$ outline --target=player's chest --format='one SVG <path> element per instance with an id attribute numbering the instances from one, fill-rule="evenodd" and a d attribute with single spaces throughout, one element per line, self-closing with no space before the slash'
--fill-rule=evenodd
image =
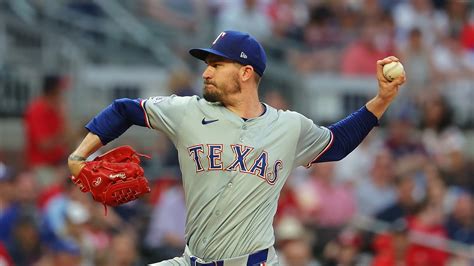
<path id="1" fill-rule="evenodd" d="M 179 139 L 184 144 L 192 145 L 199 144 L 221 144 L 225 146 L 234 145 L 240 145 L 253 147 L 255 149 L 263 148 L 267 149 L 271 149 L 273 143 L 282 137 L 280 133 L 276 132 L 272 126 L 263 121 L 257 122 L 237 122 L 224 119 L 220 116 L 215 117 L 209 116 L 199 116 L 182 126 L 181 132 L 186 132 L 180 135 Z"/>
<path id="2" fill-rule="evenodd" d="M 284 137 L 264 126 L 258 126 L 244 123 L 240 124 L 225 123 L 218 121 L 205 124 L 188 132 L 192 132 L 191 135 L 180 138 L 180 145 L 179 151 L 181 159 L 186 161 L 193 166 L 197 174 L 200 173 L 204 174 L 211 171 L 220 171 L 230 174 L 249 174 L 257 176 L 271 182 L 285 166 L 291 165 L 291 160 L 290 155 L 294 154 L 284 145 L 288 145 Z"/>

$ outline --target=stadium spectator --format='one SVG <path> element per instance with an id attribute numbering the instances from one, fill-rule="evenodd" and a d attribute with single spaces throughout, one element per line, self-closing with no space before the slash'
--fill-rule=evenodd
<path id="1" fill-rule="evenodd" d="M 407 260 L 407 265 L 421 265 L 444 266 L 447 260 L 449 255 L 444 251 L 446 247 L 447 233 L 443 225 L 443 215 L 442 210 L 439 206 L 431 204 L 429 201 L 425 201 L 416 214 L 412 218 L 408 219 L 408 228 L 410 232 L 412 241 L 409 245 L 406 252 Z M 426 245 L 427 239 L 431 239 L 429 241 L 430 245 Z"/>
<path id="2" fill-rule="evenodd" d="M 277 251 L 281 265 L 308 266 L 319 266 L 320 264 L 316 261 L 311 252 L 311 246 L 310 244 L 313 239 L 309 237 L 308 232 L 298 219 L 291 216 L 285 216 L 275 228 L 275 247 Z"/>
<path id="3" fill-rule="evenodd" d="M 293 0 L 270 0 L 267 9 L 267 13 L 269 17 L 271 22 L 272 32 L 273 37 L 277 38 L 293 36 L 307 23 L 308 17 L 308 11 L 306 3 L 301 1 Z"/>
<path id="4" fill-rule="evenodd" d="M 37 265 L 43 265 L 60 266 L 64 265 L 75 266 L 80 266 L 81 264 L 80 249 L 74 242 L 62 240 L 58 240 L 53 243 L 51 243 L 44 247 L 44 251 L 42 255 L 43 255 L 38 262 Z"/>
<path id="5" fill-rule="evenodd" d="M 408 247 L 410 243 L 408 231 L 404 222 L 405 221 L 401 221 L 395 224 L 391 227 L 388 228 L 388 230 L 377 235 L 372 242 L 374 253 L 373 259 L 371 265 L 376 266 L 401 265 L 414 266 L 414 265 L 407 264 L 407 253 Z"/>
<path id="6" fill-rule="evenodd" d="M 447 231 L 448 237 L 456 241 L 470 245 L 474 245 L 474 197 L 470 194 L 462 191 L 456 200 L 453 212 L 448 216 L 445 225 Z"/>
<path id="7" fill-rule="evenodd" d="M 13 261 L 7 250 L 4 245 L 3 242 L 0 241 L 0 265 L 5 266 L 14 266 Z"/>
<path id="8" fill-rule="evenodd" d="M 301 206 L 303 218 L 306 222 L 320 228 L 326 228 L 330 227 L 339 229 L 348 223 L 355 212 L 356 208 L 352 187 L 348 186 L 344 183 L 337 183 L 335 179 L 335 163 L 321 163 L 312 168 L 309 178 L 297 188 L 297 197 Z"/>
<path id="9" fill-rule="evenodd" d="M 193 83 L 193 78 L 192 74 L 188 69 L 184 68 L 179 68 L 170 71 L 169 76 L 167 82 L 167 89 L 170 94 L 174 94 L 180 96 L 188 96 L 197 95 L 193 87 L 192 81 Z"/>
<path id="10" fill-rule="evenodd" d="M 376 18 L 363 18 L 365 20 L 361 26 L 361 30 L 360 37 L 356 40 L 348 45 L 343 52 L 341 59 L 341 74 L 348 76 L 370 76 L 376 73 L 376 69 L 372 62 L 380 58 L 386 57 L 390 54 L 394 54 L 395 48 L 393 43 L 391 18 L 381 15 Z"/>
<path id="11" fill-rule="evenodd" d="M 406 75 L 410 77 L 406 85 L 408 89 L 403 91 L 406 96 L 407 94 L 407 99 L 403 99 L 406 101 L 413 101 L 413 103 L 417 104 L 423 101 L 428 91 L 433 89 L 432 81 L 435 77 L 431 51 L 430 46 L 426 45 L 422 36 L 422 31 L 418 28 L 414 28 L 409 31 L 406 45 L 399 47 L 400 58 L 403 63 Z"/>
<path id="12" fill-rule="evenodd" d="M 15 265 L 35 265 L 39 260 L 42 254 L 40 239 L 40 234 L 39 229 L 34 217 L 30 215 L 23 215 L 18 218 L 13 228 L 13 238 L 8 247 L 8 251 L 12 258 Z"/>
<path id="13" fill-rule="evenodd" d="M 176 183 L 165 192 L 164 191 L 158 202 L 154 204 L 145 239 L 145 244 L 147 252 L 150 256 L 148 259 L 150 262 L 154 262 L 168 259 L 182 255 L 185 242 L 184 234 L 185 232 L 185 224 L 186 208 L 184 200 L 184 191 L 180 183 Z"/>
<path id="14" fill-rule="evenodd" d="M 413 174 L 407 174 L 396 177 L 395 181 L 397 188 L 397 201 L 391 205 L 381 210 L 375 215 L 376 219 L 386 222 L 393 223 L 401 219 L 403 219 L 414 214 L 416 210 L 418 201 L 415 197 L 415 183 Z"/>
<path id="15" fill-rule="evenodd" d="M 463 47 L 468 50 L 469 54 L 471 58 L 474 56 L 474 15 L 472 15 L 472 18 L 465 24 L 463 26 L 460 33 L 461 41 Z"/>
<path id="16" fill-rule="evenodd" d="M 442 170 L 450 171 L 453 156 L 454 157 L 462 156 L 466 140 L 459 127 L 454 124 L 453 117 L 453 110 L 446 98 L 439 94 L 432 94 L 429 96 L 425 97 L 425 102 L 422 106 L 421 121 L 421 140 L 430 156 Z"/>
<path id="17" fill-rule="evenodd" d="M 221 10 L 216 22 L 216 35 L 225 30 L 232 29 L 249 33 L 257 39 L 262 41 L 264 43 L 270 40 L 271 32 L 271 27 L 269 19 L 265 14 L 263 8 L 259 0 L 242 0 L 240 5 L 234 6 L 230 5 Z"/>
<path id="18" fill-rule="evenodd" d="M 275 109 L 280 110 L 287 110 L 291 109 L 287 99 L 280 91 L 282 90 L 272 89 L 274 90 L 270 90 L 266 91 L 263 97 L 265 102 L 274 107 Z"/>
<path id="19" fill-rule="evenodd" d="M 446 215 L 452 211 L 453 207 L 453 200 L 456 196 L 456 191 L 452 189 L 449 190 L 442 178 L 441 172 L 436 164 L 430 161 L 425 167 L 423 172 L 423 176 L 425 184 L 425 190 L 420 192 L 424 193 L 426 198 L 434 205 L 438 207 L 443 210 L 444 215 Z"/>
<path id="20" fill-rule="evenodd" d="M 106 266 L 137 266 L 144 265 L 144 263 L 139 256 L 137 249 L 138 244 L 137 237 L 136 233 L 130 230 L 125 230 L 122 232 L 118 233 L 112 237 L 109 250 L 108 248 L 108 258 L 104 264 Z"/>
<path id="21" fill-rule="evenodd" d="M 448 25 L 449 21 L 446 13 L 435 9 L 431 0 L 414 0 L 410 1 L 403 1 L 391 9 L 392 14 L 396 27 L 397 42 L 404 44 L 407 40 L 409 32 L 414 28 L 420 29 L 425 43 L 430 46 L 436 43 L 439 37 L 445 35 L 448 31 Z"/>
<path id="22" fill-rule="evenodd" d="M 457 34 L 455 35 L 460 35 L 462 31 L 464 26 L 469 22 L 470 16 L 472 16 L 471 11 L 469 7 L 472 3 L 471 4 L 467 1 L 446 1 L 445 9 L 448 20 L 448 28 L 447 32 L 451 32 Z"/>
<path id="23" fill-rule="evenodd" d="M 345 36 L 339 32 L 339 26 L 334 22 L 335 18 L 334 12 L 325 4 L 321 4 L 311 8 L 309 20 L 302 28 L 298 38 L 302 43 L 302 49 L 291 49 L 288 53 L 288 59 L 293 66 L 301 73 L 329 73 L 339 70 L 340 53 L 343 46 L 342 40 Z"/>
<path id="24" fill-rule="evenodd" d="M 298 196 L 293 186 L 288 182 L 283 187 L 281 191 L 278 203 L 277 211 L 274 218 L 274 223 L 277 224 L 282 220 L 288 216 L 300 218 L 301 214 L 302 214 L 301 207 L 298 200 Z"/>
<path id="25" fill-rule="evenodd" d="M 427 152 L 416 131 L 415 122 L 413 114 L 408 112 L 409 109 L 404 109 L 400 114 L 396 114 L 388 123 L 384 146 L 387 148 L 395 160 L 395 169 L 397 173 L 415 171 L 422 169 L 427 160 Z"/>
<path id="26" fill-rule="evenodd" d="M 337 236 L 342 228 L 348 224 L 355 213 L 357 207 L 353 187 L 343 183 L 336 183 L 334 170 L 336 163 L 322 163 L 312 167 L 310 177 L 296 189 L 298 191 L 297 196 L 301 211 L 301 216 L 303 223 L 312 230 L 317 239 L 313 249 L 313 254 L 317 255 L 321 254 L 324 247 L 329 241 Z"/>
<path id="27" fill-rule="evenodd" d="M 26 135 L 26 158 L 29 166 L 33 168 L 43 166 L 52 166 L 65 163 L 68 146 L 66 115 L 64 94 L 65 89 L 69 87 L 69 80 L 65 77 L 57 75 L 48 75 L 43 78 L 42 89 L 42 93 L 40 96 L 29 103 L 26 109 L 24 117 L 24 123 Z"/>
<path id="28" fill-rule="evenodd" d="M 432 55 L 435 69 L 437 74 L 442 81 L 455 81 L 459 80 L 461 81 L 471 78 L 474 72 L 474 64 L 472 61 L 468 51 L 462 45 L 459 39 L 459 34 L 451 33 L 440 38 L 438 43 L 434 47 Z"/>
<path id="29" fill-rule="evenodd" d="M 70 202 L 74 200 L 80 201 L 84 201 L 85 199 L 81 192 L 76 190 L 71 182 L 68 180 L 64 182 L 63 186 L 60 191 L 48 200 L 45 204 L 42 214 L 42 227 L 41 225 L 42 231 L 43 241 L 48 242 L 52 242 L 64 235 L 67 230 L 67 210 Z M 80 213 L 89 216 L 88 212 L 83 208 L 80 209 L 85 211 Z"/>
<path id="30" fill-rule="evenodd" d="M 9 242 L 11 238 L 11 234 L 15 220 L 17 215 L 14 206 L 13 208 L 14 192 L 14 181 L 13 183 L 14 175 L 11 170 L 4 164 L 0 161 L 0 242 L 5 243 Z"/>
<path id="31" fill-rule="evenodd" d="M 362 177 L 360 181 L 357 184 L 355 188 L 357 200 L 358 213 L 362 215 L 373 216 L 378 212 L 393 204 L 396 200 L 396 192 L 394 184 L 395 173 L 394 164 L 393 165 L 394 158 L 390 152 L 386 149 L 382 149 L 377 153 L 370 170 L 370 175 L 367 177 Z"/>
<path id="32" fill-rule="evenodd" d="M 344 182 L 348 184 L 354 185 L 358 182 L 364 177 L 369 176 L 371 166 L 374 160 L 375 156 L 377 150 L 381 148 L 383 139 L 379 131 L 372 131 L 357 148 L 346 157 L 344 159 L 344 163 L 338 163 L 335 169 L 337 182 Z"/>
<path id="33" fill-rule="evenodd" d="M 0 240 L 8 246 L 14 242 L 16 237 L 14 227 L 25 217 L 38 217 L 39 214 L 36 205 L 37 194 L 34 180 L 30 172 L 24 171 L 25 172 L 6 174 L 0 174 Z"/>
<path id="34" fill-rule="evenodd" d="M 193 0 L 143 0 L 143 12 L 150 17 L 172 28 L 189 33 L 198 29 L 199 24 L 199 20 L 204 10 L 205 5 L 201 5 L 199 1 Z"/>
<path id="35" fill-rule="evenodd" d="M 366 257 L 361 254 L 362 242 L 362 237 L 358 231 L 353 228 L 347 227 L 342 230 L 338 235 L 326 245 L 324 250 L 323 257 L 323 265 L 334 266 L 367 265 L 369 261 Z"/>
<path id="36" fill-rule="evenodd" d="M 434 65 L 437 76 L 443 84 L 443 88 L 442 93 L 447 96 L 449 102 L 456 106 L 455 122 L 460 125 L 465 125 L 470 122 L 472 119 L 471 115 L 474 110 L 472 103 L 472 78 L 474 75 L 474 60 L 472 60 L 472 53 L 463 47 L 459 39 L 459 35 L 455 33 L 452 33 L 440 39 L 434 48 L 432 53 Z"/>

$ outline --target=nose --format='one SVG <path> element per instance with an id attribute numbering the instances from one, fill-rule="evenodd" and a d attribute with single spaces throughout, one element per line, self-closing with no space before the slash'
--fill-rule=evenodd
<path id="1" fill-rule="evenodd" d="M 212 68 L 211 66 L 207 66 L 202 75 L 202 78 L 205 80 L 210 79 L 212 75 Z"/>

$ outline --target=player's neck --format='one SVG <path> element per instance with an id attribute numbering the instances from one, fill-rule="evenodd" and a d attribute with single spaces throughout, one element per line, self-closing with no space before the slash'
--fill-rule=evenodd
<path id="1" fill-rule="evenodd" d="M 243 98 L 232 102 L 232 104 L 225 104 L 225 107 L 239 116 L 239 117 L 249 119 L 253 118 L 258 117 L 263 113 L 265 109 L 264 107 L 257 96 L 253 97 Z"/>

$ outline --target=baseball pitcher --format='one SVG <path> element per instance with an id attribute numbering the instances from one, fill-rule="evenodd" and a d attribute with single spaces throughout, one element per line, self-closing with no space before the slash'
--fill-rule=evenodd
<path id="1" fill-rule="evenodd" d="M 153 265 L 278 265 L 278 260 L 273 247 L 274 235 L 272 224 L 280 191 L 291 171 L 298 166 L 310 167 L 313 163 L 340 160 L 352 151 L 378 123 L 379 119 L 397 95 L 399 88 L 405 81 L 404 75 L 390 82 L 382 74 L 383 65 L 399 60 L 393 56 L 377 61 L 377 78 L 379 87 L 377 95 L 364 106 L 344 119 L 328 127 L 317 126 L 311 120 L 296 112 L 277 110 L 259 100 L 258 87 L 266 66 L 266 56 L 263 48 L 253 37 L 245 33 L 234 31 L 226 31 L 219 34 L 209 49 L 191 49 L 189 54 L 204 61 L 207 66 L 202 75 L 204 85 L 202 98 L 197 96 L 187 97 L 170 96 L 145 99 L 118 99 L 102 111 L 85 126 L 90 132 L 69 158 L 69 167 L 73 175 L 72 180 L 85 192 L 91 192 L 94 199 L 106 205 L 115 206 L 135 199 L 148 192 L 149 188 L 140 163 L 140 155 L 128 146 L 117 148 L 92 161 L 84 161 L 88 156 L 123 133 L 133 124 L 160 131 L 169 137 L 178 151 L 187 208 L 186 233 L 185 237 L 187 242 L 183 256 L 157 263 Z"/>

